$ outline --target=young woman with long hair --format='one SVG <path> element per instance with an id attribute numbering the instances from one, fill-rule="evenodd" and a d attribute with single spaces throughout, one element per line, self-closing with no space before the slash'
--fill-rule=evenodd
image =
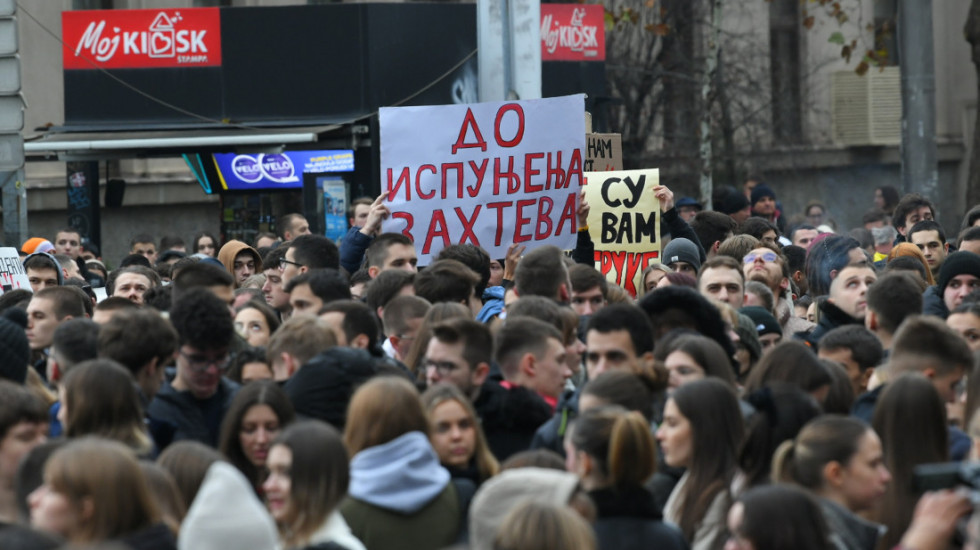
<path id="1" fill-rule="evenodd" d="M 794 482 L 817 497 L 831 532 L 839 547 L 851 550 L 873 550 L 877 546 L 881 527 L 862 518 L 857 514 L 870 512 L 879 503 L 892 478 L 885 464 L 880 440 L 872 428 L 858 419 L 837 415 L 824 415 L 813 420 L 804 427 L 794 440 L 784 442 L 777 451 L 773 463 L 773 477 L 775 481 Z"/>
<path id="2" fill-rule="evenodd" d="M 656 444 L 650 430 L 649 421 L 641 414 L 615 405 L 586 410 L 575 420 L 566 437 L 566 468 L 581 478 L 581 484 L 596 505 L 598 517 L 595 527 L 600 549 L 623 550 L 646 548 L 678 549 L 686 548 L 686 543 L 679 532 L 663 523 L 661 511 L 654 503 L 654 496 L 643 485 L 652 476 L 656 468 Z"/>
<path id="3" fill-rule="evenodd" d="M 349 405 L 344 439 L 351 457 L 351 479 L 349 496 L 341 505 L 341 510 L 353 533 L 371 550 L 412 548 L 418 550 L 435 550 L 455 543 L 465 517 L 457 490 L 448 471 L 440 465 L 439 460 L 429 441 L 429 422 L 417 392 L 411 383 L 400 377 L 382 376 L 369 380 L 356 391 Z"/>
<path id="4" fill-rule="evenodd" d="M 61 406 L 58 415 L 68 439 L 91 435 L 122 442 L 141 456 L 150 456 L 153 452 L 153 443 L 148 433 L 135 383 L 130 371 L 111 359 L 95 359 L 81 363 L 69 371 L 63 381 Z"/>
<path id="5" fill-rule="evenodd" d="M 469 479 L 478 485 L 499 472 L 499 464 L 490 450 L 473 406 L 458 388 L 449 384 L 438 384 L 428 389 L 421 398 L 430 422 L 431 431 L 430 442 L 438 455 L 441 464 L 448 469 L 452 476 Z"/>
<path id="6" fill-rule="evenodd" d="M 339 433 L 335 428 L 321 421 L 311 420 L 297 423 L 285 429 L 274 442 L 268 461 L 270 473 L 263 485 L 268 507 L 278 526 L 283 548 L 314 548 L 331 542 L 349 550 L 363 550 L 364 546 L 352 533 L 337 508 L 348 491 L 349 476 L 347 451 Z"/>
<path id="7" fill-rule="evenodd" d="M 758 487 L 745 491 L 732 506 L 728 514 L 729 540 L 724 550 L 834 550 L 826 522 L 816 501 L 804 491 L 787 484 L 777 484 Z"/>
<path id="8" fill-rule="evenodd" d="M 657 438 L 661 445 L 667 466 L 687 468 L 685 473 L 672 492 L 664 510 L 664 517 L 678 526 L 694 550 L 721 548 L 727 536 L 725 524 L 727 511 L 731 503 L 730 487 L 738 469 L 737 458 L 738 450 L 743 438 L 744 428 L 739 402 L 733 387 L 717 378 L 707 378 L 682 385 L 672 394 L 665 407 L 662 424 L 657 431 Z"/>
<path id="9" fill-rule="evenodd" d="M 87 544 L 116 540 L 138 550 L 145 548 L 177 548 L 172 533 L 161 521 L 161 515 L 137 460 L 131 449 L 118 442 L 90 437 L 86 437 L 72 442 L 53 454 L 45 466 L 44 484 L 30 495 L 31 523 L 36 528 L 57 534 L 74 544 Z"/>
<path id="10" fill-rule="evenodd" d="M 275 382 L 263 380 L 246 385 L 236 394 L 224 418 L 219 439 L 219 448 L 231 464 L 238 468 L 259 492 L 266 473 L 266 461 L 273 441 L 284 427 L 293 421 L 295 416 L 293 407 L 287 395 Z"/>

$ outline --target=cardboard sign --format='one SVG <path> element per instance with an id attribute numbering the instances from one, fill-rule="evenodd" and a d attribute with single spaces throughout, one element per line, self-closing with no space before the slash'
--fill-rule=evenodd
<path id="1" fill-rule="evenodd" d="M 611 281 L 621 286 L 634 296 L 642 293 L 641 273 L 650 263 L 660 261 L 660 201 L 654 195 L 654 187 L 659 185 L 659 169 L 601 172 L 590 172 L 585 174 L 586 179 L 585 196 L 590 206 L 589 221 L 589 232 L 595 246 L 596 267 Z"/>
<path id="2" fill-rule="evenodd" d="M 586 135 L 586 153 L 585 172 L 598 172 L 623 170 L 623 159 L 621 134 L 609 134 L 591 133 Z"/>
<path id="3" fill-rule="evenodd" d="M 540 34 L 542 45 L 541 61 L 601 61 L 605 59 L 605 16 L 603 4 L 549 4 L 541 3 L 541 21 Z"/>
<path id="4" fill-rule="evenodd" d="M 19 257 L 18 249 L 11 247 L 2 247 L 0 250 L 0 287 L 3 293 L 16 289 L 21 289 L 32 290 L 24 267 Z"/>
<path id="5" fill-rule="evenodd" d="M 94 70 L 101 69 L 222 66 L 222 57 L 219 8 L 181 8 L 158 10 L 153 9 L 135 10 L 75 10 L 62 12 L 63 62 L 64 69 Z"/>
<path id="6" fill-rule="evenodd" d="M 528 250 L 547 244 L 570 250 L 576 243 L 578 195 L 582 184 L 584 140 L 584 95 L 510 102 L 420 107 L 384 108 L 380 110 L 382 191 L 388 192 L 386 203 L 392 214 L 382 227 L 384 232 L 401 232 L 414 241 L 420 265 L 427 265 L 447 245 L 471 243 L 485 248 L 492 258 L 503 258 L 510 243 L 526 245 Z"/>

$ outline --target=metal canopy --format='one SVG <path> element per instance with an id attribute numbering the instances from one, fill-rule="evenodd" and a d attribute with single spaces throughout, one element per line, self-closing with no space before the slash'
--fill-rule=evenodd
<path id="1" fill-rule="evenodd" d="M 189 153 L 226 152 L 279 152 L 288 145 L 301 150 L 304 144 L 318 147 L 355 149 L 370 143 L 367 126 L 354 124 L 331 124 L 315 126 L 297 126 L 277 128 L 236 127 L 220 128 L 200 128 L 136 131 L 68 131 L 64 128 L 54 129 L 35 140 L 25 142 L 24 149 L 28 160 L 103 160 L 121 158 L 176 157 Z"/>

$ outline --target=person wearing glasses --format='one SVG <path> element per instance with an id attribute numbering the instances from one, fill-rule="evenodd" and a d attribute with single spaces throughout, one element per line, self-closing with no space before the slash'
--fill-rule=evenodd
<path id="1" fill-rule="evenodd" d="M 279 261 L 279 267 L 283 288 L 291 278 L 316 268 L 329 268 L 336 269 L 340 268 L 339 251 L 336 245 L 329 239 L 322 236 L 309 234 L 311 235 L 301 235 L 290 243 L 284 255 Z"/>
<path id="2" fill-rule="evenodd" d="M 757 281 L 766 285 L 772 292 L 776 300 L 775 313 L 784 334 L 793 334 L 810 331 L 814 325 L 808 321 L 795 316 L 790 289 L 790 278 L 788 261 L 776 244 L 761 243 L 743 257 L 743 271 L 746 282 Z"/>
<path id="3" fill-rule="evenodd" d="M 175 427 L 174 441 L 195 440 L 214 447 L 217 443 L 221 422 L 239 386 L 224 376 L 231 362 L 229 352 L 235 332 L 234 325 L 227 304 L 206 288 L 191 288 L 178 298 L 170 311 L 170 320 L 179 335 L 176 362 L 176 376 L 166 381 L 149 406 L 147 415 L 153 420 L 170 423 Z"/>

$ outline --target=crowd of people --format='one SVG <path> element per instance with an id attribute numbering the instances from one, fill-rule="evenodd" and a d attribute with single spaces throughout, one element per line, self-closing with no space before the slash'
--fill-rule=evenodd
<path id="1" fill-rule="evenodd" d="M 586 202 L 581 201 L 576 249 L 510 247 L 504 259 L 471 244 L 451 244 L 421 268 L 409 238 L 380 230 L 389 213 L 383 197 L 353 201 L 348 232 L 339 243 L 311 233 L 306 219 L 295 213 L 277 219 L 278 234 L 260 233 L 252 244 L 200 233 L 188 245 L 177 236 L 135 235 L 128 255 L 111 267 L 74 228 L 25 241 L 20 252 L 30 286 L 0 295 L 0 548 L 46 549 L 66 544 L 139 550 L 200 549 L 427 549 L 524 550 L 739 549 L 940 550 L 954 543 L 980 548 L 980 520 L 965 490 L 932 487 L 916 467 L 980 458 L 980 205 L 967 212 L 957 238 L 948 240 L 934 205 L 925 197 L 880 187 L 859 227 L 847 231 L 815 200 L 796 216 L 785 216 L 772 188 L 756 177 L 739 189 L 722 186 L 712 196 L 713 211 L 660 185 L 662 260 L 646 267 L 635 298 L 596 270 Z"/>

